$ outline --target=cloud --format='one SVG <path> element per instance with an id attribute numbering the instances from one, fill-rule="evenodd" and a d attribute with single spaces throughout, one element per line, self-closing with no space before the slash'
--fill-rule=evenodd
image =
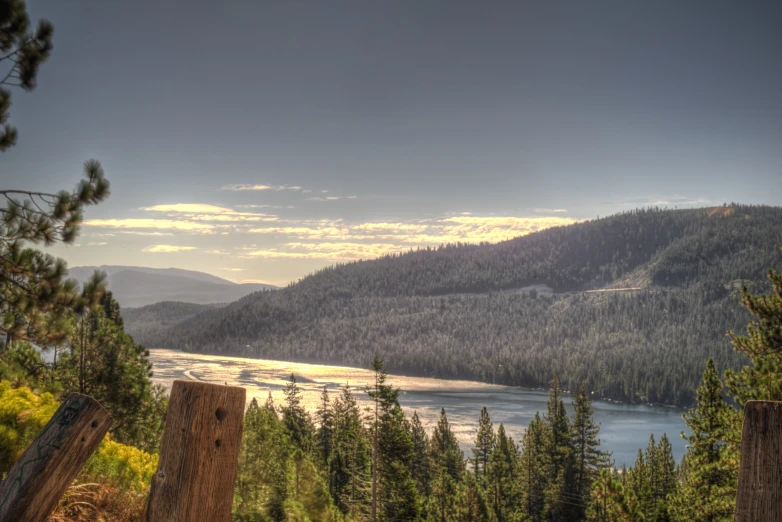
<path id="1" fill-rule="evenodd" d="M 128 218 L 126 219 L 93 219 L 84 221 L 84 225 L 88 226 L 106 228 L 129 229 L 148 229 L 171 230 L 202 233 L 213 233 L 214 226 L 206 223 L 200 223 L 187 220 L 156 219 L 146 218 Z"/>
<path id="2" fill-rule="evenodd" d="M 227 255 L 231 254 L 229 252 L 225 252 L 221 250 L 217 249 L 208 249 L 204 250 L 204 253 L 212 255 Z"/>
<path id="3" fill-rule="evenodd" d="M 85 245 L 89 246 L 104 246 L 108 244 L 107 242 L 90 242 Z"/>
<path id="4" fill-rule="evenodd" d="M 242 204 L 234 206 L 237 208 L 272 208 L 276 209 L 285 208 L 294 208 L 291 206 L 274 205 L 260 204 Z"/>
<path id="5" fill-rule="evenodd" d="M 119 233 L 128 235 L 149 236 L 153 236 L 157 237 L 162 236 L 171 236 L 174 234 L 170 232 L 154 232 L 142 231 L 124 230 L 120 230 Z"/>
<path id="6" fill-rule="evenodd" d="M 340 221 L 302 222 L 299 226 L 252 228 L 249 233 L 282 235 L 297 239 L 310 240 L 373 241 L 379 240 L 412 246 L 435 246 L 445 243 L 465 242 L 472 243 L 502 241 L 555 226 L 569 225 L 580 221 L 573 218 L 556 216 L 512 217 L 485 217 L 469 215 L 459 215 L 432 220 L 411 222 L 376 222 L 349 224 Z"/>
<path id="7" fill-rule="evenodd" d="M 351 196 L 337 196 L 315 197 L 310 197 L 306 199 L 313 201 L 332 201 L 350 199 L 356 199 L 358 196 L 353 195 Z"/>
<path id="8" fill-rule="evenodd" d="M 412 232 L 420 233 L 427 230 L 427 225 L 403 223 L 381 222 L 377 222 L 373 223 L 365 223 L 351 227 L 353 231 L 381 232 L 405 233 Z"/>
<path id="9" fill-rule="evenodd" d="M 349 235 L 349 229 L 330 226 L 300 227 L 279 227 L 259 228 L 251 229 L 249 233 L 286 235 L 301 238 L 323 239 L 328 238 L 343 238 Z"/>
<path id="10" fill-rule="evenodd" d="M 539 213 L 567 213 L 568 211 L 567 209 L 551 208 L 536 208 L 535 207 L 534 212 Z"/>
<path id="11" fill-rule="evenodd" d="M 339 242 L 335 243 L 289 243 L 285 244 L 286 250 L 282 251 L 272 249 L 249 252 L 247 256 L 273 259 L 277 258 L 284 259 L 320 259 L 337 261 L 346 260 L 373 259 L 388 254 L 409 250 L 410 247 L 395 244 L 367 243 Z"/>
<path id="12" fill-rule="evenodd" d="M 150 245 L 142 250 L 143 252 L 154 253 L 175 253 L 185 251 L 189 251 L 196 250 L 196 247 L 188 246 L 162 245 Z"/>
<path id="13" fill-rule="evenodd" d="M 283 190 L 299 191 L 303 190 L 301 186 L 277 185 L 254 184 L 229 184 L 221 187 L 220 190 L 231 191 L 285 191 Z"/>
<path id="14" fill-rule="evenodd" d="M 715 203 L 703 197 L 691 197 L 678 195 L 664 196 L 653 195 L 644 197 L 630 198 L 618 203 L 624 206 L 645 207 L 662 207 L 675 206 L 692 207 L 713 205 Z M 604 204 L 618 204 L 615 202 L 604 202 Z"/>
<path id="15" fill-rule="evenodd" d="M 220 267 L 219 270 L 235 272 L 240 272 L 245 270 L 241 268 L 222 267 Z"/>
<path id="16" fill-rule="evenodd" d="M 150 207 L 143 207 L 139 210 L 158 213 L 165 213 L 169 217 L 181 217 L 188 220 L 195 221 L 220 221 L 224 222 L 261 221 L 279 221 L 276 216 L 261 213 L 241 212 L 228 208 L 208 204 L 192 203 L 179 203 L 175 204 L 167 204 L 157 205 Z"/>

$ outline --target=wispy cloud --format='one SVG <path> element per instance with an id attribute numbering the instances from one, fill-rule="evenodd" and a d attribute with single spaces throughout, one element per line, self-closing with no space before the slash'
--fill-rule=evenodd
<path id="1" fill-rule="evenodd" d="M 249 212 L 241 212 L 228 208 L 208 204 L 192 203 L 179 203 L 175 204 L 167 204 L 157 205 L 150 207 L 142 207 L 140 210 L 157 213 L 163 213 L 170 217 L 180 217 L 194 221 L 221 221 L 225 222 L 260 221 L 277 221 L 278 217 L 273 215 Z"/>
<path id="2" fill-rule="evenodd" d="M 188 220 L 156 219 L 148 218 L 129 218 L 125 219 L 93 219 L 84 221 L 84 225 L 94 227 L 124 229 L 147 229 L 170 230 L 203 233 L 213 233 L 215 227 L 211 224 L 195 222 Z"/>
<path id="3" fill-rule="evenodd" d="M 225 267 L 220 267 L 219 270 L 234 272 L 240 272 L 245 270 L 241 268 Z"/>
<path id="4" fill-rule="evenodd" d="M 256 208 L 258 209 L 263 208 L 267 208 L 278 209 L 285 208 L 290 209 L 295 207 L 288 205 L 279 205 L 257 204 L 240 204 L 235 206 L 235 208 Z"/>
<path id="5" fill-rule="evenodd" d="M 413 248 L 460 242 L 471 243 L 502 241 L 552 227 L 572 224 L 580 220 L 568 217 L 554 216 L 515 217 L 511 216 L 478 216 L 461 214 L 455 216 L 412 222 L 374 222 L 351 224 L 340 221 L 325 220 L 315 223 L 302 223 L 297 226 L 256 228 L 251 233 L 284 236 L 290 239 L 274 248 L 252 250 L 240 257 L 261 257 L 266 258 L 344 260 L 367 259 L 391 253 L 403 252 Z"/>
<path id="6" fill-rule="evenodd" d="M 121 233 L 119 234 L 142 236 L 151 236 L 156 237 L 167 236 L 171 236 L 174 234 L 170 232 L 143 231 L 127 230 L 121 230 L 117 232 Z"/>
<path id="7" fill-rule="evenodd" d="M 286 190 L 297 191 L 302 191 L 302 186 L 280 185 L 252 184 L 229 184 L 221 187 L 220 190 L 229 191 L 282 191 Z"/>
<path id="8" fill-rule="evenodd" d="M 108 244 L 107 242 L 89 242 L 85 245 L 88 246 L 104 246 Z"/>
<path id="9" fill-rule="evenodd" d="M 230 253 L 217 249 L 207 249 L 203 251 L 205 252 L 204 253 L 212 255 L 230 255 Z"/>
<path id="10" fill-rule="evenodd" d="M 431 246 L 445 243 L 464 242 L 496 242 L 524 235 L 547 228 L 575 223 L 577 219 L 557 216 L 513 217 L 485 217 L 469 215 L 460 215 L 438 219 L 410 223 L 402 222 L 384 222 L 349 224 L 339 221 L 335 222 L 323 221 L 317 223 L 295 226 L 252 228 L 250 233 L 281 235 L 296 239 L 319 240 L 379 240 L 392 241 L 407 245 Z"/>
<path id="11" fill-rule="evenodd" d="M 357 196 L 353 195 L 351 196 L 336 196 L 314 197 L 310 197 L 306 199 L 313 201 L 330 201 L 357 199 Z"/>
<path id="12" fill-rule="evenodd" d="M 273 259 L 277 258 L 286 259 L 312 259 L 337 260 L 347 260 L 370 259 L 393 253 L 409 250 L 409 247 L 391 244 L 337 242 L 339 243 L 320 243 L 316 244 L 304 243 L 285 243 L 285 250 L 261 250 L 250 252 L 246 256 Z"/>
<path id="13" fill-rule="evenodd" d="M 567 213 L 568 211 L 567 209 L 553 208 L 535 208 L 534 211 L 536 213 Z"/>
<path id="14" fill-rule="evenodd" d="M 196 250 L 196 247 L 190 246 L 184 246 L 168 245 L 162 244 L 164 245 L 151 245 L 143 249 L 143 252 L 154 253 L 175 253 L 179 252 Z"/>
<path id="15" fill-rule="evenodd" d="M 677 195 L 664 196 L 654 195 L 641 197 L 631 198 L 618 202 L 619 205 L 638 207 L 669 207 L 673 206 L 682 207 L 693 207 L 714 205 L 714 202 L 704 197 L 693 197 Z M 604 202 L 604 204 L 618 204 L 616 202 Z"/>

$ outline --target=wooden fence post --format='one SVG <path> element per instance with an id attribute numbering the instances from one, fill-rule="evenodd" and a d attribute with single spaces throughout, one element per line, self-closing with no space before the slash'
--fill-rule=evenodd
<path id="1" fill-rule="evenodd" d="M 111 416 L 97 401 L 85 395 L 71 394 L 62 404 L 35 440 L 16 463 L 0 486 L 0 522 L 43 522 L 47 520 L 59 501 L 83 466 L 98 446 L 111 425 Z"/>
<path id="2" fill-rule="evenodd" d="M 776 522 L 782 520 L 782 402 L 764 401 L 748 401 L 744 407 L 744 417 L 742 433 L 738 490 L 734 522 Z"/>
<path id="3" fill-rule="evenodd" d="M 157 472 L 153 477 L 147 512 L 147 522 L 229 522 L 238 467 L 238 459 L 241 440 L 246 392 L 244 388 L 189 381 L 173 381 Z"/>

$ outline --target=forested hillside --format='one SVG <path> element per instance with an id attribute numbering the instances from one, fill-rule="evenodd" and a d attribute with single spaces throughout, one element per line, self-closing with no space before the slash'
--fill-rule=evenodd
<path id="1" fill-rule="evenodd" d="M 193 317 L 204 311 L 214 310 L 222 306 L 214 304 L 198 304 L 166 301 L 137 308 L 123 308 L 122 313 L 125 330 L 134 337 L 136 341 L 143 344 L 163 330 Z"/>
<path id="2" fill-rule="evenodd" d="M 431 376 L 468 378 L 522 386 L 543 386 L 557 374 L 566 389 L 574 390 L 581 382 L 604 398 L 682 405 L 690 405 L 706 359 L 712 355 L 721 367 L 739 367 L 744 360 L 733 352 L 723 333 L 729 328 L 739 330 L 749 321 L 737 295 L 742 283 L 757 291 L 769 267 L 782 267 L 782 208 L 733 205 L 708 209 L 678 210 L 647 209 L 544 231 L 494 245 L 451 245 L 326 268 L 279 292 L 253 294 L 221 309 L 203 312 L 164 331 L 139 334 L 148 345 L 200 351 L 232 351 L 265 358 L 305 360 L 364 366 L 375 351 L 385 360 L 389 371 Z M 554 295 L 510 291 L 540 283 L 554 288 Z M 641 290 L 588 292 L 635 286 Z"/>

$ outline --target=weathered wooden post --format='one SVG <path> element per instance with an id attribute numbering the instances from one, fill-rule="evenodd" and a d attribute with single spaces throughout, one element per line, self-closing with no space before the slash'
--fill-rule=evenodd
<path id="1" fill-rule="evenodd" d="M 748 401 L 744 407 L 744 417 L 742 435 L 738 490 L 734 522 L 776 522 L 782 520 L 782 402 L 764 401 Z"/>
<path id="2" fill-rule="evenodd" d="M 244 388 L 189 381 L 173 381 L 157 471 L 153 478 L 147 511 L 147 522 L 229 522 L 237 473 L 246 393 Z"/>
<path id="3" fill-rule="evenodd" d="M 71 394 L 61 405 L 52 418 L 14 466 L 0 486 L 0 522 L 43 522 L 47 520 L 59 501 L 90 456 L 97 448 L 111 425 L 111 416 L 97 401 L 85 395 Z"/>

